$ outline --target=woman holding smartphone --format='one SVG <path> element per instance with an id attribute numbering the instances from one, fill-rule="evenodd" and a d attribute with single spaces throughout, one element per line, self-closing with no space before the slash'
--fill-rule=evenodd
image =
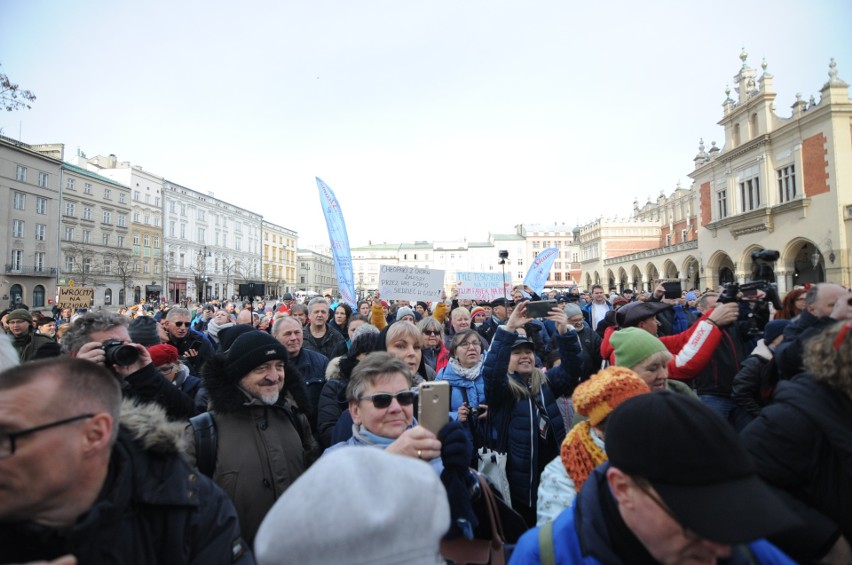
<path id="1" fill-rule="evenodd" d="M 584 365 L 580 343 L 574 328 L 568 324 L 567 317 L 562 309 L 554 307 L 546 317 L 556 325 L 557 334 L 554 338 L 559 348 L 561 364 L 545 373 L 536 367 L 533 343 L 516 332 L 532 319 L 527 316 L 527 301 L 523 301 L 515 307 L 506 324 L 498 328 L 483 367 L 484 389 L 496 440 L 497 450 L 508 454 L 506 470 L 511 492 L 512 506 L 531 526 L 535 524 L 537 492 L 541 474 L 547 463 L 558 455 L 560 445 L 566 435 L 566 428 L 556 402 L 557 396 L 570 396 L 582 377 Z"/>
<path id="2" fill-rule="evenodd" d="M 435 380 L 449 381 L 451 388 L 450 418 L 462 423 L 475 448 L 481 447 L 484 439 L 481 435 L 480 423 L 484 423 L 484 419 L 487 415 L 487 405 L 485 401 L 485 384 L 481 373 L 482 361 L 482 347 L 480 335 L 475 330 L 467 329 L 455 334 L 450 344 L 448 365 L 439 372 Z"/>

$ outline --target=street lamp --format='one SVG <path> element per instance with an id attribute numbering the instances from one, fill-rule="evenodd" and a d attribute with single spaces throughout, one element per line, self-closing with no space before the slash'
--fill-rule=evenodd
<path id="1" fill-rule="evenodd" d="M 206 273 L 206 261 L 212 254 L 205 244 L 202 249 L 200 249 L 197 256 L 200 267 L 200 273 L 198 277 L 199 287 L 197 290 L 197 298 L 199 303 L 204 302 L 205 295 L 207 294 L 207 287 L 208 277 Z"/>

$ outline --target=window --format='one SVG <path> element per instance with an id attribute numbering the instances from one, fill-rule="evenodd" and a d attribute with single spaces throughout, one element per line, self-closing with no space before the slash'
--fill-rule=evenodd
<path id="1" fill-rule="evenodd" d="M 111 305 L 112 303 L 112 290 L 110 289 L 105 289 L 104 296 L 104 304 L 107 305 Z M 106 265 L 105 267 L 105 273 L 106 271 Z"/>
<path id="2" fill-rule="evenodd" d="M 154 274 L 160 274 L 160 264 L 159 262 L 155 262 L 154 267 Z"/>
<path id="3" fill-rule="evenodd" d="M 206 221 L 205 218 L 205 211 L 200 209 L 197 212 L 197 220 L 200 221 Z"/>
<path id="4" fill-rule="evenodd" d="M 534 249 L 539 249 L 540 247 L 540 242 L 536 240 L 532 243 L 533 250 Z"/>
<path id="5" fill-rule="evenodd" d="M 144 224 L 146 225 L 150 225 L 150 214 L 146 212 L 144 216 Z"/>
<path id="6" fill-rule="evenodd" d="M 111 274 L 112 270 L 111 269 L 111 260 L 107 259 L 103 259 L 103 273 L 106 274 Z"/>
<path id="7" fill-rule="evenodd" d="M 666 234 L 665 239 L 665 246 L 671 246 L 672 242 L 672 234 L 668 233 L 670 234 Z"/>
<path id="8" fill-rule="evenodd" d="M 160 248 L 160 237 L 155 235 L 153 239 L 153 247 L 156 248 Z"/>
<path id="9" fill-rule="evenodd" d="M 133 212 L 133 217 L 132 215 L 133 221 L 133 222 L 138 223 L 140 223 L 140 219 L 141 217 L 139 212 Z"/>
<path id="10" fill-rule="evenodd" d="M 148 234 L 144 234 L 143 237 L 143 246 L 146 247 L 150 247 L 150 235 Z"/>
<path id="11" fill-rule="evenodd" d="M 24 220 L 14 219 L 12 226 L 12 237 L 19 238 L 23 238 L 24 234 Z"/>
<path id="12" fill-rule="evenodd" d="M 83 214 L 83 219 L 86 220 L 91 220 L 91 216 L 92 216 L 90 207 L 84 207 Z"/>
<path id="13" fill-rule="evenodd" d="M 24 210 L 25 208 L 25 200 L 26 194 L 19 192 L 13 192 L 13 205 L 15 209 Z"/>
<path id="14" fill-rule="evenodd" d="M 146 194 L 144 199 L 145 201 L 145 203 L 150 203 L 150 194 Z"/>
<path id="15" fill-rule="evenodd" d="M 92 187 L 91 183 L 84 183 L 84 193 L 87 194 L 91 194 L 92 192 Z"/>
<path id="16" fill-rule="evenodd" d="M 520 270 L 517 274 L 517 278 L 520 280 L 522 280 L 524 277 L 524 273 L 521 271 Z"/>
<path id="17" fill-rule="evenodd" d="M 42 215 L 47 214 L 47 199 L 42 197 L 36 197 L 36 213 Z"/>
<path id="18" fill-rule="evenodd" d="M 110 234 L 106 233 L 102 234 L 102 243 L 104 246 L 108 246 L 109 244 Z"/>
<path id="19" fill-rule="evenodd" d="M 65 271 L 68 272 L 73 272 L 74 270 L 74 257 L 70 255 L 66 255 L 65 260 Z"/>
<path id="20" fill-rule="evenodd" d="M 48 184 L 48 173 L 43 172 L 39 172 L 38 181 L 38 185 L 43 188 L 46 188 Z"/>
<path id="21" fill-rule="evenodd" d="M 183 222 L 180 226 L 180 238 L 182 239 L 186 239 L 186 224 L 183 224 Z"/>
<path id="22" fill-rule="evenodd" d="M 134 201 L 138 201 L 140 198 L 140 194 L 138 190 L 133 192 L 133 199 Z"/>
<path id="23" fill-rule="evenodd" d="M 73 231 L 74 231 L 72 227 L 65 227 L 64 234 L 64 238 L 62 238 L 66 241 L 73 241 Z"/>
<path id="24" fill-rule="evenodd" d="M 27 168 L 23 166 L 19 165 L 17 165 L 16 172 L 16 179 L 21 182 L 25 182 L 26 180 L 26 176 Z"/>
<path id="25" fill-rule="evenodd" d="M 125 236 L 121 235 L 118 235 L 117 238 L 117 245 L 119 248 L 123 248 L 124 246 L 125 240 Z"/>
<path id="26" fill-rule="evenodd" d="M 82 235 L 82 240 L 80 240 L 84 243 L 89 243 L 90 239 L 91 231 L 89 230 L 83 230 Z"/>
<path id="27" fill-rule="evenodd" d="M 237 236 L 235 236 L 235 248 L 237 251 L 241 251 L 241 237 Z"/>
<path id="28" fill-rule="evenodd" d="M 176 204 L 173 200 L 169 205 L 169 211 L 172 213 L 176 213 Z"/>
<path id="29" fill-rule="evenodd" d="M 118 226 L 121 227 L 126 227 L 127 223 L 126 219 L 126 215 L 122 214 L 121 213 L 118 217 Z"/>
<path id="30" fill-rule="evenodd" d="M 145 262 L 144 264 L 143 262 L 143 273 L 147 274 L 150 270 L 150 267 L 149 263 Z"/>
<path id="31" fill-rule="evenodd" d="M 578 262 L 578 253 L 573 253 L 572 256 L 572 262 Z"/>
<path id="32" fill-rule="evenodd" d="M 779 193 L 779 202 L 788 202 L 796 198 L 797 194 L 795 172 L 795 165 L 790 165 L 777 170 L 777 178 Z"/>
<path id="33" fill-rule="evenodd" d="M 155 199 L 155 206 L 159 207 L 161 204 L 161 200 L 159 196 L 156 196 Z"/>
<path id="34" fill-rule="evenodd" d="M 562 279 L 561 273 L 560 272 L 556 272 L 555 274 L 554 272 L 554 281 L 561 281 Z"/>
<path id="35" fill-rule="evenodd" d="M 34 267 L 35 271 L 40 272 L 44 272 L 45 258 L 45 252 L 36 252 L 34 256 Z"/>
<path id="36" fill-rule="evenodd" d="M 70 190 L 74 190 L 75 184 L 75 179 L 73 178 L 68 178 L 66 182 L 66 189 Z"/>
<path id="37" fill-rule="evenodd" d="M 756 176 L 739 182 L 741 205 L 743 213 L 744 212 L 756 209 L 760 206 L 760 196 L 759 177 Z"/>
<path id="38" fill-rule="evenodd" d="M 103 223 L 106 224 L 111 224 L 111 212 L 109 211 L 104 211 L 103 214 Z"/>
<path id="39" fill-rule="evenodd" d="M 13 250 L 12 252 L 11 271 L 20 271 L 22 266 L 23 256 L 23 250 Z"/>
<path id="40" fill-rule="evenodd" d="M 122 204 L 126 203 L 126 198 L 125 193 L 121 192 L 119 194 L 118 202 Z"/>
<path id="41" fill-rule="evenodd" d="M 139 263 L 138 261 L 134 261 L 132 269 L 134 273 L 138 273 L 139 271 Z"/>
<path id="42" fill-rule="evenodd" d="M 83 259 L 83 272 L 86 273 L 90 273 L 91 271 L 92 263 L 92 259 L 89 257 Z"/>
<path id="43" fill-rule="evenodd" d="M 186 206 L 185 204 L 181 204 L 180 211 L 180 215 L 184 217 L 186 216 Z"/>
<path id="44" fill-rule="evenodd" d="M 72 202 L 66 202 L 65 213 L 66 216 L 70 216 L 71 217 L 75 216 L 75 204 Z"/>
<path id="45" fill-rule="evenodd" d="M 681 231 L 681 242 L 686 242 L 687 240 L 688 234 L 688 230 L 685 229 Z"/>
<path id="46" fill-rule="evenodd" d="M 724 189 L 717 192 L 717 203 L 718 219 L 722 219 L 727 217 L 728 213 L 727 202 L 727 190 Z"/>
<path id="47" fill-rule="evenodd" d="M 159 216 L 155 216 L 154 221 L 154 226 L 156 227 L 160 227 L 161 223 Z"/>
<path id="48" fill-rule="evenodd" d="M 104 189 L 104 193 L 103 198 L 106 200 L 111 200 L 111 190 L 109 189 Z"/>
<path id="49" fill-rule="evenodd" d="M 523 258 L 518 258 L 517 261 L 517 265 L 519 266 L 523 266 Z"/>
<path id="50" fill-rule="evenodd" d="M 36 224 L 35 235 L 35 239 L 38 241 L 44 241 L 46 237 L 46 224 Z"/>
<path id="51" fill-rule="evenodd" d="M 171 237 L 175 237 L 175 221 L 174 223 L 173 221 L 169 223 L 169 236 Z"/>

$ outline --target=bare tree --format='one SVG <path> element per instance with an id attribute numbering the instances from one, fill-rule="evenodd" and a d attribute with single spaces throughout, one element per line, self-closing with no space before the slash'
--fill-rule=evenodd
<path id="1" fill-rule="evenodd" d="M 23 108 L 30 109 L 29 102 L 36 101 L 36 95 L 30 90 L 21 89 L 19 85 L 12 82 L 6 74 L 0 72 L 0 106 L 9 112 Z"/>
<path id="2" fill-rule="evenodd" d="M 223 292 L 226 296 L 223 297 L 226 301 L 232 297 L 227 294 L 233 279 L 237 273 L 239 262 L 232 257 L 228 256 L 223 256 L 221 264 L 222 264 L 222 271 L 225 278 L 225 287 Z"/>
<path id="3" fill-rule="evenodd" d="M 123 249 L 117 249 L 106 254 L 114 263 L 112 273 L 120 280 L 124 298 L 124 302 L 120 305 L 126 305 L 127 301 L 127 296 L 126 289 L 132 288 L 135 271 L 131 253 L 127 250 Z"/>
<path id="4" fill-rule="evenodd" d="M 89 286 L 93 284 L 95 280 L 95 276 L 101 273 L 102 267 L 100 260 L 100 256 L 94 247 L 86 244 L 78 243 L 67 243 L 61 248 L 66 258 L 72 258 L 72 269 L 64 273 L 72 277 L 76 285 L 83 286 Z"/>

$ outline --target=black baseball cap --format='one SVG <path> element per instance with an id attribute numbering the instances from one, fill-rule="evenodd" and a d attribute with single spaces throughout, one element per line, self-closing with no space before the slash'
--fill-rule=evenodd
<path id="1" fill-rule="evenodd" d="M 619 405 L 609 417 L 606 439 L 606 449 L 610 465 L 633 477 L 645 479 L 651 484 L 682 526 L 711 541 L 726 544 L 740 544 L 792 529 L 802 524 L 797 517 L 756 474 L 749 455 L 732 426 L 700 401 L 684 394 L 661 391 L 631 398 Z"/>

